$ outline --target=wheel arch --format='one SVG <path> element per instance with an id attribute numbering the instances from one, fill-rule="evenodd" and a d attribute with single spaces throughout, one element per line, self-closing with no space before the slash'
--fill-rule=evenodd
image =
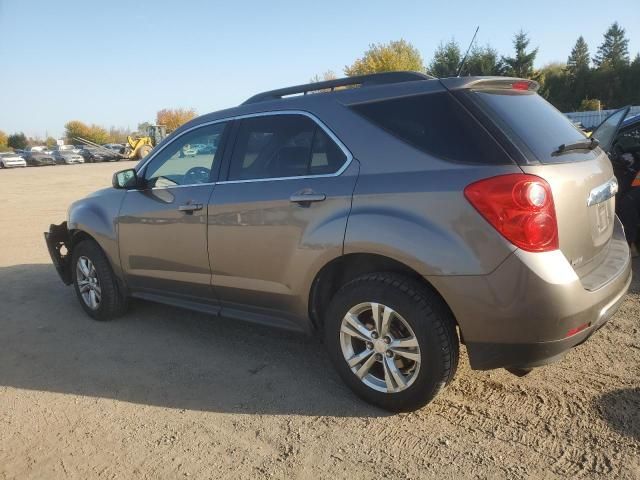
<path id="1" fill-rule="evenodd" d="M 348 282 L 360 276 L 368 273 L 381 272 L 397 273 L 414 280 L 440 297 L 457 325 L 457 321 L 446 301 L 433 285 L 415 270 L 409 266 L 395 259 L 383 255 L 368 253 L 349 253 L 336 258 L 325 264 L 316 275 L 311 285 L 308 302 L 309 316 L 315 328 L 322 329 L 324 325 L 324 315 L 331 299 L 340 288 Z"/>

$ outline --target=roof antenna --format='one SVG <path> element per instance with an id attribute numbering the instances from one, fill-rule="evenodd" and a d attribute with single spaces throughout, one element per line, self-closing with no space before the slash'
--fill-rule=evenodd
<path id="1" fill-rule="evenodd" d="M 476 30 L 465 54 L 459 66 L 456 77 L 459 77 L 466 61 L 471 48 L 472 48 L 474 42 L 476 37 L 479 30 L 479 26 L 477 26 Z"/>

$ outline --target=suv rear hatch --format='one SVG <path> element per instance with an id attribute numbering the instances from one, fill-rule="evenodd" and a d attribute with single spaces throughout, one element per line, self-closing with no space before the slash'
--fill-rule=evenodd
<path id="1" fill-rule="evenodd" d="M 470 87 L 454 92 L 477 116 L 519 164 L 525 173 L 539 176 L 547 181 L 551 187 L 557 215 L 559 243 L 560 249 L 581 279 L 585 287 L 591 290 L 598 288 L 616 275 L 611 270 L 618 270 L 617 265 L 611 265 L 611 249 L 621 250 L 614 263 L 622 262 L 620 269 L 624 267 L 624 247 L 613 243 L 620 241 L 620 231 L 616 235 L 616 240 L 612 242 L 615 224 L 615 196 L 617 185 L 610 160 L 604 150 L 577 128 L 561 113 L 535 92 L 538 84 L 530 81 L 515 79 L 488 79 L 471 82 Z M 595 272 L 606 261 L 608 275 L 603 278 L 602 271 Z"/>

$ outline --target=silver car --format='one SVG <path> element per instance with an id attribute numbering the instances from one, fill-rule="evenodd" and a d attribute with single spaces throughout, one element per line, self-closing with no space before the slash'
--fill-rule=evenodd
<path id="1" fill-rule="evenodd" d="M 240 320 L 300 331 L 323 340 L 341 378 L 364 400 L 393 411 L 413 410 L 429 402 L 455 375 L 462 341 L 472 369 L 506 368 L 520 376 L 535 367 L 556 361 L 596 332 L 616 312 L 632 280 L 629 249 L 614 209 L 617 184 L 606 152 L 613 122 L 598 140 L 588 138 L 536 93 L 537 83 L 528 80 L 492 77 L 436 79 L 412 72 L 392 72 L 303 85 L 259 94 L 237 107 L 199 117 L 175 131 L 134 168 L 115 173 L 111 186 L 71 205 L 67 220 L 45 234 L 52 260 L 64 282 L 73 286 L 83 309 L 96 320 L 109 320 L 126 312 L 127 298 L 138 298 L 206 312 L 229 321 Z M 193 145 L 215 145 L 209 152 Z"/>
<path id="2" fill-rule="evenodd" d="M 57 164 L 67 164 L 67 165 L 84 163 L 84 159 L 81 154 L 76 152 L 76 148 L 72 145 L 61 145 L 54 148 L 52 152 L 52 156 Z"/>
<path id="3" fill-rule="evenodd" d="M 27 164 L 24 158 L 18 154 L 14 153 L 6 152 L 0 152 L 0 168 L 26 167 Z"/>

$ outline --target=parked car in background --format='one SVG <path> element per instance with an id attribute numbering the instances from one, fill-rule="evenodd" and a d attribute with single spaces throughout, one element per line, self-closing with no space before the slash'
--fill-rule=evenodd
<path id="1" fill-rule="evenodd" d="M 75 148 L 71 145 L 63 145 L 54 147 L 52 156 L 57 164 L 77 164 L 84 163 L 84 159 L 79 153 L 75 153 Z"/>
<path id="2" fill-rule="evenodd" d="M 461 340 L 472 370 L 506 368 L 518 375 L 558 360 L 601 328 L 618 311 L 631 282 L 631 260 L 623 229 L 614 209 L 618 185 L 606 151 L 573 126 L 568 119 L 537 94 L 537 82 L 505 77 L 465 77 L 438 79 L 411 72 L 392 72 L 327 81 L 262 93 L 248 99 L 239 107 L 204 115 L 180 127 L 136 167 L 115 173 L 112 185 L 70 205 L 66 221 L 45 233 L 50 255 L 64 283 L 73 286 L 84 312 L 98 320 L 108 320 L 124 313 L 129 296 L 212 313 L 222 319 L 245 320 L 300 331 L 323 339 L 330 358 L 345 383 L 364 400 L 393 411 L 415 410 L 429 401 L 455 377 Z M 215 153 L 188 158 L 182 154 L 190 145 L 205 144 L 220 137 Z M 299 367 L 285 383 L 306 372 L 302 358 Z M 588 346 L 580 355 L 588 360 Z"/>
<path id="3" fill-rule="evenodd" d="M 213 144 L 197 144 L 192 146 L 197 152 L 197 154 L 206 154 L 213 153 L 215 150 L 215 145 Z"/>
<path id="4" fill-rule="evenodd" d="M 25 167 L 27 166 L 26 160 L 23 157 L 16 153 L 6 152 L 0 152 L 0 168 Z"/>
<path id="5" fill-rule="evenodd" d="M 29 166 L 40 166 L 55 165 L 56 163 L 54 159 L 52 154 L 45 153 L 46 147 L 30 147 L 24 150 L 23 157 Z"/>
<path id="6" fill-rule="evenodd" d="M 630 110 L 629 105 L 611 113 L 593 132 L 592 137 L 599 142 L 601 148 L 606 148 L 613 165 L 614 171 L 619 184 L 619 189 L 616 200 L 616 212 L 623 224 L 628 243 L 633 244 L 632 255 L 637 256 L 640 246 L 640 223 L 638 217 L 638 211 L 640 207 L 640 115 L 634 115 L 627 117 Z"/>
<path id="7" fill-rule="evenodd" d="M 198 149 L 194 146 L 189 145 L 185 145 L 182 150 L 182 155 L 190 157 L 194 157 L 199 153 Z"/>
<path id="8" fill-rule="evenodd" d="M 113 150 L 114 152 L 119 154 L 124 152 L 125 146 L 121 144 L 111 143 L 109 144 L 104 144 L 103 147 Z"/>
<path id="9" fill-rule="evenodd" d="M 101 149 L 92 147 L 86 146 L 80 152 L 86 163 L 96 163 L 108 161 L 116 161 L 120 158 L 114 153 L 110 153 L 110 150 Z"/>

